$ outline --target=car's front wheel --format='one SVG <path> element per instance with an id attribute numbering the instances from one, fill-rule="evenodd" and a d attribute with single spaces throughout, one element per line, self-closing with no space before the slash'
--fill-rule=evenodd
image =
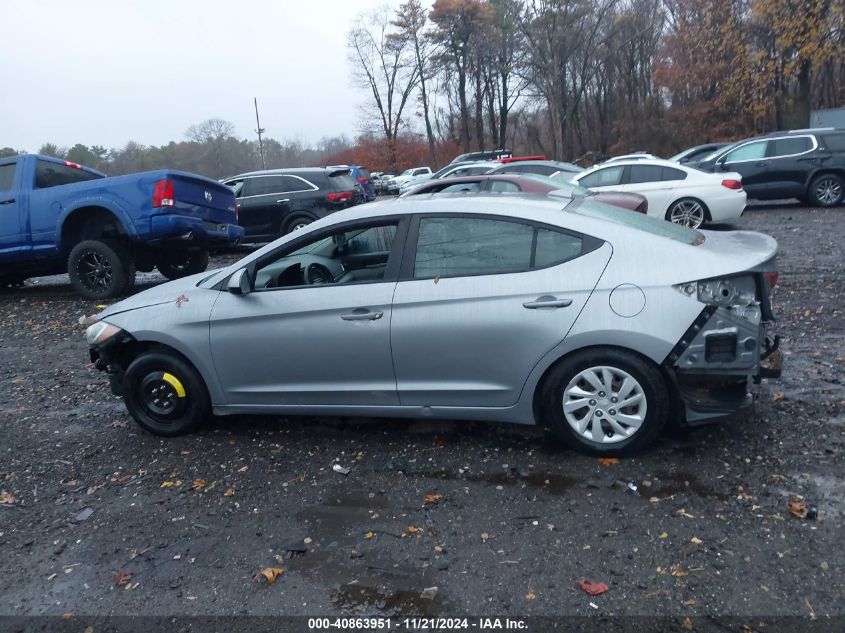
<path id="1" fill-rule="evenodd" d="M 665 219 L 669 221 L 689 228 L 696 229 L 700 227 L 707 219 L 707 212 L 705 206 L 701 201 L 694 198 L 683 198 L 674 202 L 666 212 Z"/>
<path id="2" fill-rule="evenodd" d="M 564 359 L 551 370 L 543 384 L 540 399 L 541 424 L 562 441 L 579 451 L 596 455 L 617 455 L 634 453 L 651 443 L 666 423 L 670 404 L 666 384 L 657 366 L 634 353 L 614 348 L 595 348 L 576 352 Z"/>
<path id="3" fill-rule="evenodd" d="M 176 354 L 167 351 L 155 350 L 143 353 L 131 363 L 124 374 L 123 383 L 124 400 L 129 413 L 141 427 L 153 434 L 165 436 L 176 436 L 191 432 L 211 416 L 210 400 L 205 384 L 200 375 L 188 362 Z"/>
<path id="4" fill-rule="evenodd" d="M 825 174 L 815 179 L 810 186 L 808 198 L 810 203 L 816 206 L 825 207 L 830 207 L 838 205 L 842 203 L 845 196 L 845 187 L 841 178 L 833 174 Z"/>

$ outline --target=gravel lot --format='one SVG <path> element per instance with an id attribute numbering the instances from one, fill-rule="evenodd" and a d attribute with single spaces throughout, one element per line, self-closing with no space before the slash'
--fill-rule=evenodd
<path id="1" fill-rule="evenodd" d="M 756 407 L 734 421 L 662 440 L 644 456 L 606 465 L 550 444 L 535 429 L 488 424 L 307 418 L 224 418 L 190 436 L 166 441 L 140 431 L 108 389 L 105 375 L 89 367 L 79 316 L 97 311 L 96 305 L 73 295 L 65 275 L 28 282 L 25 288 L 0 292 L 0 597 L 1 615 L 88 614 L 286 614 L 665 615 L 693 621 L 702 616 L 845 616 L 845 551 L 842 528 L 845 505 L 845 304 L 845 209 L 823 210 L 783 205 L 752 208 L 731 227 L 765 231 L 779 240 L 781 275 L 773 300 L 785 355 L 784 378 L 755 387 Z M 608 584 L 608 592 L 593 598 L 576 586 L 581 577 Z M 811 516 L 800 520 L 787 511 L 794 495 L 805 497 Z M 253 577 L 267 566 L 285 569 L 273 585 Z M 138 283 L 142 289 L 162 278 L 146 274 Z M 335 462 L 352 469 L 347 477 L 332 471 Z M 434 598 L 419 595 L 436 586 Z"/>

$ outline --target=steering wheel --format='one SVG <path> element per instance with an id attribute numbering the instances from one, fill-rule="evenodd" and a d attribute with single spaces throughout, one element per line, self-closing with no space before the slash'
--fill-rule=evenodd
<path id="1" fill-rule="evenodd" d="M 310 285 L 332 283 L 334 279 L 330 271 L 323 265 L 316 263 L 311 263 L 305 268 L 304 275 L 304 280 L 307 285 Z"/>

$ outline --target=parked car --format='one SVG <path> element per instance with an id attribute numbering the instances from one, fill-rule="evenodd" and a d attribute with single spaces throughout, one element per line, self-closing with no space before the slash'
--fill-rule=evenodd
<path id="1" fill-rule="evenodd" d="M 671 157 L 667 160 L 684 164 L 700 160 L 706 156 L 727 146 L 727 143 L 707 143 L 686 149 Z"/>
<path id="2" fill-rule="evenodd" d="M 707 222 L 720 222 L 732 220 L 741 216 L 746 204 L 746 194 L 743 188 L 742 177 L 737 173 L 709 174 L 687 166 L 659 159 L 632 159 L 600 164 L 574 176 L 573 181 L 596 192 L 609 190 L 639 193 L 648 199 L 648 215 L 696 229 Z"/>
<path id="3" fill-rule="evenodd" d="M 340 165 L 338 166 L 332 166 L 331 169 L 348 169 L 351 175 L 359 184 L 363 190 L 365 202 L 375 201 L 376 195 L 370 172 L 364 167 L 357 165 Z"/>
<path id="4" fill-rule="evenodd" d="M 207 268 L 210 245 L 235 243 L 244 233 L 237 223 L 235 201 L 231 191 L 214 180 L 179 171 L 163 170 L 113 177 L 75 163 L 40 155 L 18 155 L 0 160 L 0 286 L 23 283 L 27 278 L 67 272 L 77 293 L 88 299 L 108 299 L 125 293 L 134 283 L 136 269 L 147 272 L 157 267 L 162 274 L 171 279 L 203 271 Z"/>
<path id="5" fill-rule="evenodd" d="M 373 184 L 376 195 L 385 195 L 387 192 L 388 181 L 395 176 L 395 174 L 389 173 L 381 173 L 373 177 Z"/>
<path id="6" fill-rule="evenodd" d="M 520 193 L 556 194 L 563 197 L 589 197 L 593 200 L 646 214 L 648 206 L 647 199 L 640 194 L 619 192 L 608 192 L 596 193 L 582 187 L 555 179 L 534 174 L 519 175 L 515 174 L 496 174 L 458 177 L 425 182 L 414 187 L 401 197 L 439 193 Z"/>
<path id="7" fill-rule="evenodd" d="M 727 416 L 749 402 L 748 379 L 780 375 L 760 363 L 778 344 L 765 334 L 772 316 L 766 276 L 775 270 L 776 240 L 751 232 L 701 232 L 588 201 L 516 196 L 409 197 L 338 212 L 282 238 L 222 270 L 156 287 L 107 308 L 86 332 L 93 364 L 108 373 L 110 383 L 138 424 L 149 432 L 170 437 L 194 430 L 213 414 L 352 415 L 505 421 L 542 426 L 580 450 L 600 454 L 630 453 L 648 445 L 671 417 L 674 423 L 699 424 Z"/>
<path id="8" fill-rule="evenodd" d="M 572 163 L 558 161 L 544 160 L 523 160 L 525 161 L 514 162 L 503 164 L 495 169 L 490 171 L 491 174 L 510 173 L 519 174 L 535 174 L 547 176 L 552 176 L 560 172 L 573 175 L 582 172 L 583 168 Z"/>
<path id="9" fill-rule="evenodd" d="M 392 178 L 388 181 L 387 192 L 392 195 L 398 194 L 403 184 L 413 181 L 417 178 L 429 176 L 432 172 L 431 168 L 426 166 L 427 167 L 416 167 L 407 169 L 399 175 Z"/>
<path id="10" fill-rule="evenodd" d="M 270 241 L 281 235 L 300 229 L 314 221 L 338 210 L 364 203 L 363 191 L 346 167 L 335 168 L 300 168 L 278 169 L 252 172 L 225 179 L 223 183 L 234 191 L 239 205 L 239 223 L 245 230 L 245 239 L 254 242 Z"/>
<path id="11" fill-rule="evenodd" d="M 830 207 L 842 204 L 845 197 L 845 129 L 824 128 L 772 133 L 766 136 L 747 139 L 730 145 L 712 153 L 700 161 L 690 164 L 703 170 L 713 172 L 736 172 L 742 175 L 744 185 L 749 198 L 763 200 L 797 198 L 809 204 L 824 207 Z"/>
<path id="12" fill-rule="evenodd" d="M 644 152 L 636 152 L 634 153 L 626 154 L 610 158 L 602 162 L 604 164 L 611 162 L 627 160 L 657 159 L 659 158 L 652 154 Z"/>
<path id="13" fill-rule="evenodd" d="M 451 164 L 462 162 L 479 161 L 489 161 L 512 156 L 512 150 L 504 148 L 486 151 L 477 151 L 460 154 L 451 160 Z"/>
<path id="14" fill-rule="evenodd" d="M 433 180 L 438 180 L 469 175 L 484 174 L 499 166 L 499 163 L 490 161 L 469 161 L 458 163 L 450 163 L 433 174 L 417 176 L 413 179 L 401 185 L 399 191 L 400 195 L 421 184 Z"/>

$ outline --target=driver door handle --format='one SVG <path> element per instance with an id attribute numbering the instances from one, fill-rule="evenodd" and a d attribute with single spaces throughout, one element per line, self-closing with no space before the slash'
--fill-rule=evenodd
<path id="1" fill-rule="evenodd" d="M 280 200 L 276 200 L 277 205 L 278 204 L 282 204 L 287 203 L 291 200 L 289 199 L 278 199 Z"/>
<path id="2" fill-rule="evenodd" d="M 523 303 L 523 306 L 528 309 L 555 308 L 566 307 L 572 304 L 572 299 L 559 299 L 553 296 L 545 295 L 536 299 L 536 300 Z"/>
<path id="3" fill-rule="evenodd" d="M 377 311 L 371 311 L 365 308 L 358 308 L 349 313 L 343 314 L 341 315 L 341 319 L 348 321 L 377 320 L 383 317 L 383 312 Z"/>
<path id="4" fill-rule="evenodd" d="M 11 204 L 16 202 L 16 200 L 15 198 L 11 198 L 6 200 L 0 201 L 0 205 Z"/>

